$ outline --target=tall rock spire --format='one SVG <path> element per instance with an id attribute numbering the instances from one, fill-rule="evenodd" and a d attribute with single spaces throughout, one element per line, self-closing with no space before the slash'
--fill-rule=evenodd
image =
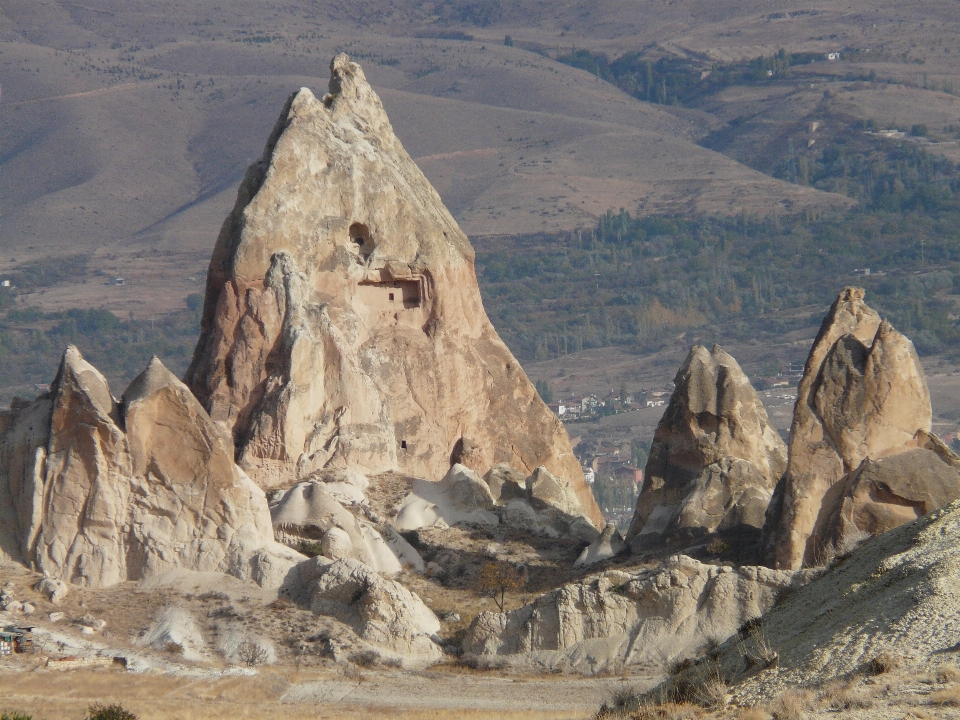
<path id="1" fill-rule="evenodd" d="M 329 93 L 319 100 L 305 87 L 291 96 L 269 139 L 263 157 L 247 171 L 234 208 L 222 228 L 210 266 L 201 335 L 186 381 L 214 418 L 232 431 L 239 462 L 262 487 L 290 484 L 324 468 L 351 468 L 370 473 L 392 470 L 439 480 L 446 473 L 453 448 L 461 438 L 470 439 L 486 466 L 504 462 L 529 473 L 542 464 L 576 492 L 585 514 L 596 524 L 603 522 L 561 423 L 541 401 L 518 363 L 497 335 L 484 312 L 475 274 L 473 249 L 439 197 L 396 138 L 382 105 L 358 66 L 342 53 L 332 60 Z"/>

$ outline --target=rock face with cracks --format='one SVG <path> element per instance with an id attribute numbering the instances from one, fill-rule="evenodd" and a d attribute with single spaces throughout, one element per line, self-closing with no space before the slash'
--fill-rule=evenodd
<path id="1" fill-rule="evenodd" d="M 729 638 L 743 623 L 768 611 L 783 590 L 807 582 L 813 571 L 787 572 L 758 567 L 710 566 L 682 555 L 672 557 L 660 567 L 633 574 L 614 570 L 544 594 L 526 606 L 504 613 L 482 612 L 469 627 L 462 645 L 465 653 L 483 661 L 497 659 L 522 667 L 560 668 L 592 673 L 629 664 L 662 667 L 667 661 L 692 657 L 709 642 Z"/>
<path id="2" fill-rule="evenodd" d="M 827 314 L 812 348 L 798 390 L 790 438 L 789 463 L 768 510 L 767 527 L 772 564 L 780 568 L 797 568 L 804 564 L 818 564 L 830 552 L 828 547 L 843 494 L 863 494 L 851 485 L 837 485 L 844 481 L 857 482 L 851 476 L 866 460 L 877 461 L 927 444 L 931 425 L 931 403 L 923 371 L 912 343 L 864 303 L 864 289 L 848 287 L 844 289 Z M 876 470 L 864 467 L 857 478 L 876 477 Z M 911 505 L 908 498 L 901 505 Z"/>
<path id="3" fill-rule="evenodd" d="M 330 93 L 318 100 L 307 88 L 292 95 L 269 139 L 263 157 L 247 171 L 234 208 L 222 228 L 209 269 L 201 338 L 185 380 L 213 417 L 231 431 L 240 465 L 263 487 L 288 486 L 320 469 L 349 468 L 370 474 L 393 470 L 412 476 L 440 479 L 453 461 L 464 461 L 479 474 L 501 461 L 528 473 L 542 465 L 573 487 L 582 512 L 596 524 L 603 522 L 561 423 L 545 405 L 486 317 L 475 278 L 474 251 L 438 196 L 397 140 L 382 106 L 357 64 L 340 54 L 331 63 Z"/>
<path id="4" fill-rule="evenodd" d="M 701 346 L 693 346 L 675 378 L 676 389 L 654 435 L 644 481 L 627 539 L 634 548 L 664 543 L 688 543 L 715 532 L 746 528 L 758 537 L 772 492 L 786 465 L 786 446 L 769 422 L 767 414 L 756 392 L 734 359 L 717 345 L 710 352 Z"/>
<path id="5" fill-rule="evenodd" d="M 103 376 L 71 346 L 67 349 L 50 393 L 11 413 L 0 442 L 0 484 L 4 484 L 12 512 L 12 532 L 7 535 L 8 554 L 19 557 L 50 578 L 93 587 L 101 587 L 154 575 L 175 567 L 227 573 L 262 584 L 279 586 L 288 570 L 303 557 L 274 542 L 265 495 L 233 462 L 230 438 L 213 422 L 188 389 L 156 359 L 133 381 L 120 402 L 115 401 Z"/>

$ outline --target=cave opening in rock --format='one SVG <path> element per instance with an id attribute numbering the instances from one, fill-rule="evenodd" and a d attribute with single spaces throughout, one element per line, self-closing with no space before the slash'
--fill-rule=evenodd
<path id="1" fill-rule="evenodd" d="M 349 228 L 349 236 L 352 243 L 361 256 L 367 257 L 374 251 L 374 243 L 369 229 L 364 223 L 352 223 Z"/>

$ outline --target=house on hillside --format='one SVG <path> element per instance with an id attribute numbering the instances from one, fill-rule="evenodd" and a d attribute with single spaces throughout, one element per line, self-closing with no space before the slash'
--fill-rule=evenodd
<path id="1" fill-rule="evenodd" d="M 33 653 L 35 650 L 33 639 L 33 627 L 6 626 L 0 633 L 0 656 L 24 653 Z"/>

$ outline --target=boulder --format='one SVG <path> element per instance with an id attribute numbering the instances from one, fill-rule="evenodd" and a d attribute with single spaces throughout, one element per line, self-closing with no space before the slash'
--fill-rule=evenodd
<path id="1" fill-rule="evenodd" d="M 927 437 L 931 427 L 931 403 L 922 368 L 912 343 L 864 303 L 864 289 L 845 287 L 826 316 L 809 355 L 799 387 L 790 436 L 789 463 L 768 510 L 766 533 L 771 563 L 777 568 L 796 568 L 805 564 L 816 564 L 829 555 L 825 544 L 830 533 L 825 526 L 837 515 L 842 490 L 834 488 L 867 459 L 878 459 L 916 448 L 920 437 Z"/>
<path id="2" fill-rule="evenodd" d="M 526 488 L 528 497 L 571 516 L 571 520 L 582 513 L 577 493 L 570 483 L 562 478 L 553 475 L 543 466 L 538 466 L 526 480 Z"/>
<path id="3" fill-rule="evenodd" d="M 354 560 L 342 559 L 332 562 L 323 558 L 316 558 L 304 563 L 299 569 L 301 598 L 315 613 L 334 617 L 348 625 L 364 640 L 391 653 L 417 661 L 432 661 L 440 658 L 441 651 L 431 637 L 440 630 L 440 622 L 431 610 L 413 593 L 395 581 L 384 578 L 368 567 Z"/>
<path id="4" fill-rule="evenodd" d="M 574 567 L 586 567 L 612 558 L 622 552 L 626 546 L 622 536 L 613 523 L 608 523 L 598 538 L 584 549 L 574 564 Z"/>
<path id="5" fill-rule="evenodd" d="M 245 579 L 276 583 L 302 557 L 275 543 L 265 496 L 233 462 L 232 442 L 188 390 L 157 358 L 132 382 L 119 403 L 112 397 L 105 378 L 72 346 L 67 349 L 49 395 L 16 412 L 0 442 L 3 475 L 17 520 L 19 553 L 48 578 L 94 587 L 141 579 L 175 568 L 223 572 Z M 267 575 L 257 570 L 268 563 L 275 570 Z"/>
<path id="6" fill-rule="evenodd" d="M 830 548 L 831 554 L 849 552 L 857 543 L 870 536 L 878 535 L 943 507 L 960 497 L 960 459 L 944 446 L 943 450 L 949 454 L 946 461 L 938 453 L 926 448 L 918 448 L 875 460 L 868 457 L 837 486 L 840 498 L 828 503 L 833 509 L 816 538 L 818 546 Z"/>
<path id="7" fill-rule="evenodd" d="M 742 542 L 745 535 L 757 542 L 772 492 L 786 465 L 786 446 L 769 421 L 765 408 L 746 375 L 732 357 L 716 345 L 709 352 L 703 346 L 693 346 L 675 378 L 675 390 L 654 435 L 644 480 L 627 538 L 635 549 L 666 542 L 687 546 L 712 533 L 736 530 Z"/>
<path id="8" fill-rule="evenodd" d="M 357 518 L 340 504 L 327 490 L 327 486 L 320 482 L 302 482 L 274 497 L 269 509 L 278 540 L 296 548 L 303 541 L 311 542 L 322 541 L 333 528 L 339 531 L 328 542 L 347 554 L 336 557 L 351 557 L 368 565 L 373 565 L 373 560 L 367 549 Z M 345 542 L 340 534 L 347 536 Z"/>
<path id="9" fill-rule="evenodd" d="M 529 473 L 541 464 L 566 482 L 579 502 L 579 511 L 597 525 L 603 521 L 560 420 L 550 412 L 485 315 L 475 274 L 473 249 L 439 197 L 396 138 L 381 103 L 358 66 L 343 54 L 332 60 L 329 93 L 319 99 L 306 87 L 290 96 L 260 158 L 247 170 L 233 210 L 223 224 L 209 268 L 201 335 L 185 380 L 212 416 L 231 432 L 240 465 L 263 487 L 287 487 L 319 470 L 345 468 L 367 473 L 395 472 L 434 480 L 446 474 L 456 445 L 463 439 L 460 453 L 476 471 L 504 462 Z"/>
<path id="10" fill-rule="evenodd" d="M 454 464 L 441 482 L 450 499 L 457 508 L 468 511 L 479 510 L 492 510 L 495 504 L 495 500 L 488 485 L 470 469 L 462 465 Z"/>
<path id="11" fill-rule="evenodd" d="M 55 605 L 59 604 L 69 593 L 69 586 L 61 580 L 48 577 L 44 577 L 35 585 L 35 590 L 47 596 L 50 602 Z"/>
<path id="12" fill-rule="evenodd" d="M 344 531 L 337 527 L 331 527 L 323 536 L 321 540 L 321 548 L 323 556 L 333 560 L 337 560 L 343 558 L 352 558 L 354 555 L 354 546 L 349 535 Z"/>
<path id="13" fill-rule="evenodd" d="M 786 572 L 751 566 L 735 567 L 706 565 L 684 556 L 674 556 L 657 568 L 629 574 L 618 571 L 565 585 L 518 609 L 504 613 L 481 612 L 467 630 L 463 643 L 464 654 L 483 662 L 502 662 L 522 668 L 552 668 L 594 673 L 627 665 L 653 665 L 660 668 L 673 660 L 696 656 L 708 643 L 721 641 L 736 633 L 743 624 L 769 610 L 784 590 L 798 586 L 815 576 L 815 571 Z"/>
<path id="14" fill-rule="evenodd" d="M 504 463 L 500 463 L 489 469 L 483 478 L 489 487 L 492 495 L 498 503 L 505 504 L 515 499 L 526 500 L 528 496 L 526 490 L 526 476 Z"/>

